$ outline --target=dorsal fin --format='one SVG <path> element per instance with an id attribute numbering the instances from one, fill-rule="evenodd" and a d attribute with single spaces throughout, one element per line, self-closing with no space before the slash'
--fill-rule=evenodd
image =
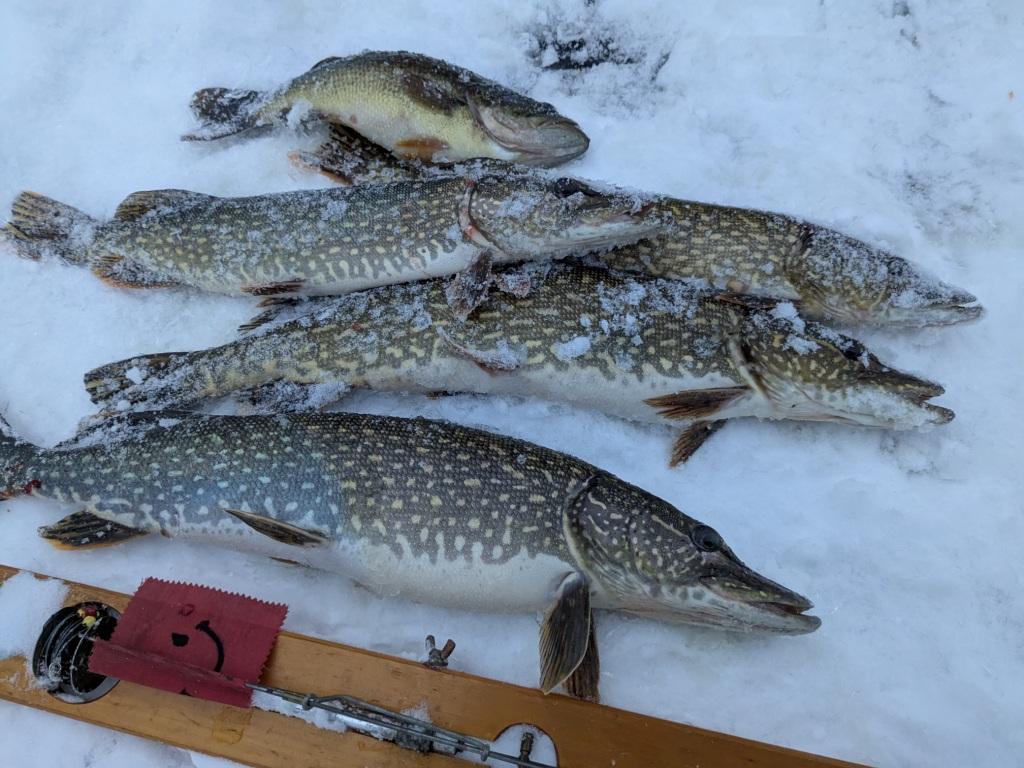
<path id="1" fill-rule="evenodd" d="M 132 193 L 121 202 L 115 213 L 115 218 L 122 221 L 131 221 L 139 219 L 146 214 L 159 209 L 167 209 L 182 208 L 218 199 L 214 196 L 178 189 L 165 189 Z"/>
<path id="2" fill-rule="evenodd" d="M 307 546 L 325 543 L 326 537 L 321 533 L 309 530 L 262 515 L 231 509 L 223 510 L 258 532 L 284 544 L 300 546 Z"/>
<path id="3" fill-rule="evenodd" d="M 334 56 L 329 56 L 319 61 L 310 67 L 310 71 L 314 70 L 331 63 L 340 60 L 344 57 Z"/>

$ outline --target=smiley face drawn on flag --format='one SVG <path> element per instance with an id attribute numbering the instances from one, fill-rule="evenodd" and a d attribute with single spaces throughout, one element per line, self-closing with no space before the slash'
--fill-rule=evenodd
<path id="1" fill-rule="evenodd" d="M 287 607 L 207 587 L 147 579 L 129 603 L 109 642 L 96 643 L 90 663 L 91 669 L 103 674 L 173 692 L 239 706 L 249 706 L 251 693 L 244 683 L 258 681 L 286 614 Z"/>

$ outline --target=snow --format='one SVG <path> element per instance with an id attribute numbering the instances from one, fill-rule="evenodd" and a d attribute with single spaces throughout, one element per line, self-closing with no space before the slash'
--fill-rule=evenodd
<path id="1" fill-rule="evenodd" d="M 205 145 L 177 141 L 193 124 L 186 105 L 193 90 L 205 86 L 272 88 L 330 54 L 403 47 L 442 57 L 553 103 L 591 135 L 590 151 L 566 169 L 583 177 L 685 198 L 779 211 L 809 219 L 904 256 L 940 278 L 976 293 L 989 311 L 977 324 L 909 333 L 854 331 L 883 360 L 944 383 L 956 421 L 926 433 L 895 433 L 820 424 L 736 422 L 721 431 L 681 470 L 664 466 L 672 434 L 561 405 L 493 398 L 350 395 L 346 409 L 438 417 L 496 429 L 581 456 L 667 499 L 717 529 L 747 564 L 812 598 L 824 623 L 816 633 L 796 638 L 737 636 L 614 616 L 601 616 L 602 694 L 608 704 L 785 745 L 881 765 L 1015 765 L 1024 747 L 1024 675 L 1021 543 L 1024 539 L 1019 317 L 1024 166 L 1024 6 L 1010 0 L 961 2 L 800 0 L 748 3 L 605 0 L 441 5 L 412 0 L 341 9 L 328 1 L 249 7 L 223 3 L 187 6 L 142 0 L 131 4 L 7 3 L 0 6 L 0 71 L 3 75 L 0 209 L 27 187 L 107 218 L 125 195 L 141 189 L 182 188 L 217 195 L 246 195 L 330 185 L 289 165 L 288 151 L 313 148 L 317 139 L 287 134 Z M 54 550 L 34 532 L 69 511 L 34 499 L 1 503 L 0 562 L 130 592 L 147 576 L 193 580 L 290 604 L 288 629 L 415 659 L 428 632 L 458 640 L 453 667 L 525 685 L 537 684 L 536 617 L 477 615 L 371 596 L 342 579 L 234 552 L 154 538 L 80 554 Z M 74 266 L 26 261 L 0 251 L 0 410 L 23 436 L 48 445 L 67 438 L 91 408 L 80 379 L 85 370 L 132 355 L 224 344 L 253 313 L 253 301 L 182 291 L 127 292 L 109 288 Z M 20 766 L 139 766 L 210 766 L 220 761 L 3 703 L 0 714 L 7 763 Z M 583 69 L 537 69 L 560 58 L 551 39 L 568 40 L 576 29 L 589 35 L 585 52 L 613 50 L 611 61 Z"/>
<path id="2" fill-rule="evenodd" d="M 67 589 L 60 581 L 38 578 L 22 571 L 7 579 L 0 587 L 0 615 L 7 617 L 18 617 L 17 621 L 11 620 L 5 621 L 0 629 L 0 658 L 18 655 L 30 660 L 42 627 L 63 605 Z"/>

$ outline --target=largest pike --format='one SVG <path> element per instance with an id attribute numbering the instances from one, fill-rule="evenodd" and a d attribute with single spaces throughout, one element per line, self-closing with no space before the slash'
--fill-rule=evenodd
<path id="1" fill-rule="evenodd" d="M 494 292 L 466 323 L 454 316 L 441 281 L 387 287 L 324 301 L 325 306 L 297 318 L 269 322 L 234 343 L 204 351 L 148 355 L 110 364 L 85 375 L 92 400 L 107 410 L 174 407 L 274 383 L 313 385 L 334 382 L 380 390 L 471 392 L 531 396 L 571 402 L 630 419 L 677 424 L 696 421 L 677 442 L 673 462 L 685 459 L 722 420 L 736 417 L 785 418 L 903 428 L 948 422 L 954 413 L 926 402 L 943 391 L 940 386 L 885 366 L 859 343 L 814 323 L 803 321 L 789 304 L 718 298 L 678 282 L 625 276 L 582 267 L 527 268 L 532 285 L 525 299 Z"/>
<path id="2" fill-rule="evenodd" d="M 554 166 L 584 154 L 590 141 L 576 123 L 560 115 L 552 105 L 534 100 L 465 69 L 426 56 L 405 52 L 367 52 L 352 56 L 327 58 L 313 66 L 308 72 L 269 92 L 207 87 L 194 95 L 191 108 L 204 125 L 183 138 L 194 140 L 210 140 L 313 116 L 355 131 L 396 156 L 434 162 L 456 162 L 474 158 L 492 158 L 539 166 Z"/>
<path id="3" fill-rule="evenodd" d="M 97 276 L 123 287 L 185 285 L 226 294 L 338 294 L 374 286 L 457 273 L 476 263 L 485 252 L 490 263 L 557 257 L 633 242 L 658 231 L 658 218 L 647 215 L 647 200 L 634 195 L 600 191 L 575 180 L 544 177 L 534 173 L 507 173 L 501 176 L 484 175 L 474 180 L 458 176 L 343 188 L 300 191 L 241 198 L 221 198 L 178 189 L 134 193 L 121 203 L 112 221 L 101 223 L 67 205 L 33 193 L 23 193 L 13 202 L 11 222 L 0 232 L 23 255 L 34 258 L 52 251 L 68 262 L 90 265 Z"/>
<path id="4" fill-rule="evenodd" d="M 381 593 L 474 610 L 530 612 L 547 609 L 540 632 L 541 686 L 545 693 L 564 683 L 571 693 L 596 699 L 598 671 L 592 609 L 611 610 L 735 630 L 795 634 L 816 630 L 820 619 L 805 614 L 811 602 L 745 567 L 716 532 L 650 494 L 580 460 L 522 441 L 445 423 L 353 414 L 230 417 L 151 414 L 106 440 L 84 438 L 47 450 L 20 441 L 0 419 L 0 499 L 25 492 L 78 506 L 84 510 L 41 530 L 42 535 L 66 546 L 89 547 L 152 533 L 210 539 L 344 574 Z"/>

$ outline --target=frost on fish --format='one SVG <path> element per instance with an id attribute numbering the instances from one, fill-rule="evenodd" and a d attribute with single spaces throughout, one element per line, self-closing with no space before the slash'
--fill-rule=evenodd
<path id="1" fill-rule="evenodd" d="M 523 296 L 491 292 L 467 321 L 451 309 L 443 279 L 393 286 L 288 307 L 231 344 L 192 353 L 155 354 L 108 365 L 87 374 L 85 383 L 93 400 L 104 410 L 180 407 L 241 392 L 285 393 L 287 398 L 269 401 L 280 407 L 303 407 L 307 391 L 334 384 L 388 391 L 497 393 L 566 401 L 633 420 L 689 425 L 735 418 L 797 419 L 902 428 L 945 423 L 953 413 L 926 401 L 942 393 L 940 386 L 885 366 L 855 340 L 802 318 L 793 303 L 717 294 L 682 281 L 628 276 L 597 269 L 551 263 L 522 266 L 515 272 L 530 288 Z M 693 447 L 696 433 L 690 432 L 684 444 Z M 133 372 L 146 372 L 140 384 Z M 698 434 L 706 440 L 710 426 Z"/>
<path id="2" fill-rule="evenodd" d="M 460 162 L 473 158 L 494 158 L 545 167 L 558 165 L 581 155 L 589 147 L 589 139 L 575 122 L 560 115 L 552 105 L 537 101 L 465 69 L 420 54 L 370 51 L 347 57 L 330 57 L 315 64 L 309 71 L 268 93 L 222 88 L 203 88 L 193 96 L 192 109 L 202 126 L 182 138 L 189 140 L 211 140 L 281 124 L 294 128 L 310 123 L 313 116 L 342 126 L 397 158 L 444 163 Z"/>
<path id="3" fill-rule="evenodd" d="M 455 274 L 469 268 L 484 250 L 498 263 L 555 258 L 631 243 L 658 232 L 662 223 L 631 195 L 595 189 L 580 182 L 523 171 L 500 176 L 486 175 L 470 178 L 449 175 L 404 182 L 281 193 L 244 198 L 222 198 L 179 190 L 142 191 L 126 198 L 111 221 L 99 223 L 71 207 L 29 192 L 16 199 L 5 234 L 24 255 L 36 256 L 53 249 L 68 261 L 88 265 L 98 277 L 116 286 L 137 288 L 188 285 L 219 293 L 270 296 L 335 295 L 381 285 Z"/>
<path id="4" fill-rule="evenodd" d="M 663 198 L 651 204 L 652 210 L 662 213 L 668 222 L 663 233 L 652 239 L 612 251 L 602 259 L 608 267 L 676 279 L 704 281 L 719 289 L 739 294 L 751 294 L 796 302 L 805 317 L 843 322 L 899 326 L 941 325 L 977 318 L 982 311 L 973 295 L 933 279 L 908 261 L 833 230 L 780 214 Z"/>

